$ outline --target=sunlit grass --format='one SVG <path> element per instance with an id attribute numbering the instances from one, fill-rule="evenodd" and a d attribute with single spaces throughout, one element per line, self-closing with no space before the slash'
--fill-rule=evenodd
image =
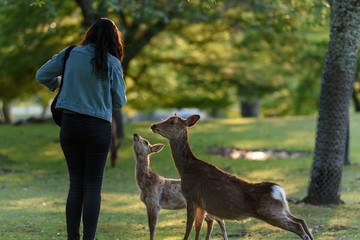
<path id="1" fill-rule="evenodd" d="M 0 125 L 0 239 L 66 239 L 65 208 L 66 196 L 68 189 L 68 175 L 65 162 L 58 140 L 59 128 L 51 124 L 38 125 L 12 126 Z M 194 152 L 199 158 L 211 163 L 226 171 L 250 182 L 269 181 L 275 182 L 283 186 L 290 200 L 300 200 L 306 196 L 315 143 L 315 117 L 289 117 L 269 119 L 215 119 L 202 121 L 189 130 L 190 142 Z M 103 240 L 116 240 L 149 239 L 146 210 L 140 199 L 134 176 L 135 161 L 132 150 L 132 133 L 137 132 L 152 143 L 163 143 L 166 147 L 159 153 L 151 156 L 151 166 L 153 170 L 166 177 L 178 178 L 179 176 L 172 160 L 168 141 L 150 130 L 151 121 L 125 124 L 126 135 L 119 153 L 119 157 L 116 168 L 107 167 L 104 176 L 102 198 L 102 208 L 98 227 L 97 238 Z M 343 239 L 356 240 L 360 239 L 360 222 L 359 218 L 360 204 L 360 149 L 357 145 L 360 141 L 360 116 L 352 115 L 351 120 L 350 160 L 353 164 L 344 168 L 342 187 L 342 199 L 350 203 L 346 205 L 320 207 L 308 205 L 298 205 L 290 201 L 290 209 L 294 215 L 304 219 L 313 230 L 316 239 Z M 209 154 L 208 148 L 212 146 L 228 146 L 247 149 L 270 149 L 304 151 L 311 153 L 308 157 L 293 159 L 270 159 L 263 161 L 256 161 L 226 158 Z M 227 230 L 232 239 L 297 239 L 296 235 L 271 226 L 254 218 L 241 222 L 226 221 Z M 168 240 L 181 239 L 185 231 L 186 209 L 175 211 L 161 209 L 155 238 Z M 211 239 L 222 239 L 220 229 L 216 223 Z M 201 239 L 205 238 L 207 224 L 204 224 L 201 233 Z M 193 229 L 190 239 L 194 239 L 195 234 Z"/>
<path id="2" fill-rule="evenodd" d="M 102 209 L 105 211 L 121 212 L 125 213 L 129 213 L 138 211 L 139 208 L 144 208 L 144 204 L 140 201 L 139 200 L 139 195 L 137 194 L 128 194 L 120 193 L 122 194 L 107 193 L 103 193 L 102 196 L 102 202 L 104 203 Z"/>
<path id="3" fill-rule="evenodd" d="M 52 209 L 50 210 L 58 211 L 60 205 L 63 209 L 63 206 L 65 201 L 51 200 L 45 197 L 35 197 L 33 198 L 27 198 L 16 200 L 10 201 L 6 207 L 7 210 L 17 210 L 32 209 L 43 210 L 47 210 Z"/>

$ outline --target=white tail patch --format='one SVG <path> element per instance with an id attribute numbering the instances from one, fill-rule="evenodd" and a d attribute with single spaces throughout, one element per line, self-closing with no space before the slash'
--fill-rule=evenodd
<path id="1" fill-rule="evenodd" d="M 282 201 L 285 205 L 286 210 L 289 211 L 288 203 L 286 199 L 286 194 L 283 188 L 277 185 L 273 185 L 272 188 L 273 192 L 272 190 L 271 194 L 274 199 Z"/>

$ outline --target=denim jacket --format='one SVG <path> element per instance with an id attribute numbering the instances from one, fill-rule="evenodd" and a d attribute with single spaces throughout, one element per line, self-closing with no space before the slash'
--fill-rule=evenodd
<path id="1" fill-rule="evenodd" d="M 111 120 L 112 109 L 120 109 L 126 104 L 125 87 L 121 63 L 117 58 L 108 53 L 108 78 L 103 80 L 97 77 L 94 73 L 91 62 L 95 53 L 94 45 L 90 44 L 88 45 L 83 45 L 73 48 L 66 62 L 65 72 L 63 78 L 64 80 L 62 88 L 57 101 L 56 108 L 64 109 L 91 116 L 106 120 L 110 122 Z M 38 70 L 36 77 L 38 82 L 48 87 L 50 91 L 55 91 L 59 84 L 59 77 L 62 73 L 65 53 L 66 49 L 53 56 L 53 57 Z"/>

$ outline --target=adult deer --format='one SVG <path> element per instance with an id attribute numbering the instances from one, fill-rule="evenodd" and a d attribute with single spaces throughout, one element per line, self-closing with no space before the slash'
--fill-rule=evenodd
<path id="1" fill-rule="evenodd" d="M 171 179 L 162 177 L 150 168 L 150 160 L 149 156 L 154 153 L 161 151 L 164 146 L 163 144 L 157 144 L 151 145 L 148 140 L 142 138 L 139 134 L 135 133 L 133 136 L 133 149 L 136 162 L 136 168 L 135 172 L 136 180 L 139 190 L 141 191 L 140 198 L 146 206 L 148 218 L 148 222 L 150 233 L 150 240 L 154 240 L 154 235 L 160 209 L 168 209 L 173 210 L 184 209 L 186 206 L 186 201 L 181 191 L 181 184 L 180 179 Z M 207 231 L 206 240 L 209 240 L 212 230 L 214 220 L 207 216 L 205 218 L 208 227 Z M 202 219 L 196 225 L 196 240 L 198 240 L 201 227 Z M 225 226 L 223 220 L 216 219 L 222 230 L 225 237 L 226 235 Z"/>
<path id="2" fill-rule="evenodd" d="M 245 218 L 252 217 L 262 220 L 272 225 L 294 233 L 304 240 L 314 240 L 313 236 L 304 221 L 295 217 L 290 213 L 284 190 L 278 184 L 266 182 L 258 183 L 250 183 L 235 176 L 231 175 L 212 165 L 197 158 L 191 150 L 188 140 L 188 128 L 194 126 L 201 117 L 198 115 L 193 115 L 185 119 L 180 117 L 175 114 L 167 119 L 151 126 L 152 131 L 161 135 L 169 140 L 173 158 L 175 165 L 179 172 L 181 179 L 181 190 L 187 201 L 187 216 L 186 231 L 184 236 L 184 240 L 188 239 L 193 223 L 195 219 L 201 219 L 200 215 L 205 213 L 201 211 L 197 211 L 197 209 L 202 209 L 206 211 L 209 216 L 214 216 L 221 219 L 237 220 Z"/>

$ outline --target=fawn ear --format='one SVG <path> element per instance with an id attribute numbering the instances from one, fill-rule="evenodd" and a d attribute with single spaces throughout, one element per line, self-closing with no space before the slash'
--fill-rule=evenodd
<path id="1" fill-rule="evenodd" d="M 151 147 L 151 152 L 158 152 L 162 150 L 164 146 L 163 144 L 156 144 Z"/>
<path id="2" fill-rule="evenodd" d="M 200 118 L 200 115 L 191 115 L 193 116 L 189 116 L 186 120 L 185 122 L 188 127 L 192 127 L 193 126 L 197 123 Z"/>

